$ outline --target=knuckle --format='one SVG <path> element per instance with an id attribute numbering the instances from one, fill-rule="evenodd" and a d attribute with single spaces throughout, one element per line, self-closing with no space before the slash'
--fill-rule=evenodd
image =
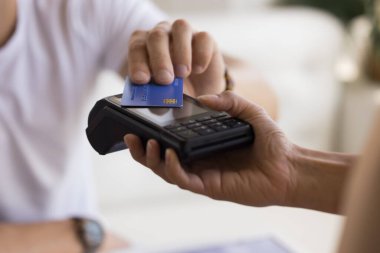
<path id="1" fill-rule="evenodd" d="M 140 37 L 145 36 L 147 32 L 142 30 L 136 30 L 132 33 L 131 37 L 133 38 L 136 37 Z"/>
<path id="2" fill-rule="evenodd" d="M 129 44 L 129 51 L 133 51 L 131 52 L 145 50 L 146 48 L 146 43 L 140 40 L 141 41 L 134 41 Z"/>
<path id="3" fill-rule="evenodd" d="M 232 108 L 230 109 L 235 109 L 241 111 L 244 109 L 242 108 L 244 104 L 242 104 L 240 100 L 237 98 L 239 97 L 233 96 L 228 97 L 232 100 Z"/>
<path id="4" fill-rule="evenodd" d="M 136 152 L 131 152 L 131 155 L 134 160 L 142 164 L 144 164 L 143 161 L 143 157 L 141 155 L 134 153 Z"/>
<path id="5" fill-rule="evenodd" d="M 162 29 L 157 28 L 153 30 L 149 33 L 148 37 L 148 41 L 150 42 L 154 42 L 158 40 L 161 40 L 167 37 L 168 36 L 167 32 Z"/>
<path id="6" fill-rule="evenodd" d="M 165 181 L 169 184 L 175 185 L 174 184 L 176 183 L 173 183 L 170 179 L 163 177 L 162 177 L 164 181 Z"/>
<path id="7" fill-rule="evenodd" d="M 170 69 L 171 65 L 170 63 L 166 63 L 166 61 L 164 57 L 158 57 L 157 60 L 150 63 L 152 68 L 153 73 L 156 75 L 162 70 L 167 69 L 165 70 Z"/>
<path id="8" fill-rule="evenodd" d="M 178 188 L 182 189 L 183 190 L 187 190 L 187 188 L 184 184 L 180 183 L 177 183 Z"/>
<path id="9" fill-rule="evenodd" d="M 198 50 L 194 56 L 194 61 L 195 65 L 202 65 L 202 67 L 205 63 L 210 57 L 211 53 L 205 50 Z"/>
<path id="10" fill-rule="evenodd" d="M 222 94 L 226 97 L 229 98 L 229 99 L 234 97 L 236 95 L 231 91 L 226 91 Z"/>
<path id="11" fill-rule="evenodd" d="M 263 108 L 259 106 L 258 106 L 255 108 L 257 112 L 258 113 L 262 115 L 265 115 L 266 117 L 267 113 L 264 108 Z"/>

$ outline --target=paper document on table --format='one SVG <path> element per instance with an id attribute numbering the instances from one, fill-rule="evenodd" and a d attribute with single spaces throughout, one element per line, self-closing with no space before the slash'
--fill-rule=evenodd
<path id="1" fill-rule="evenodd" d="M 278 240 L 270 237 L 268 238 L 258 239 L 250 241 L 242 241 L 233 243 L 229 243 L 211 246 L 201 247 L 194 247 L 193 249 L 181 250 L 167 250 L 163 251 L 155 250 L 154 251 L 141 248 L 132 248 L 111 252 L 114 253 L 297 253 L 292 251 L 285 246 Z"/>
<path id="2" fill-rule="evenodd" d="M 262 239 L 258 239 L 250 241 L 243 241 L 239 242 L 213 246 L 195 249 L 178 251 L 173 251 L 169 253 L 296 253 L 291 251 L 280 242 L 278 240 L 271 238 L 264 238 Z"/>

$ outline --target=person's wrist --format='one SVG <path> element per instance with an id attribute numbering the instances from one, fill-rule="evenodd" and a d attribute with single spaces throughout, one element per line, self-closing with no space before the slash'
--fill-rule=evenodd
<path id="1" fill-rule="evenodd" d="M 324 161 L 322 160 L 315 159 L 313 155 L 311 150 L 295 145 L 293 154 L 290 159 L 293 173 L 293 187 L 290 192 L 288 199 L 287 205 L 291 207 L 310 209 L 317 210 L 325 210 L 323 204 L 325 196 L 328 192 L 324 193 L 320 191 L 324 190 L 322 186 Z"/>
<path id="2" fill-rule="evenodd" d="M 301 155 L 302 151 L 302 148 L 296 145 L 292 144 L 292 146 L 286 156 L 287 165 L 289 172 L 289 179 L 288 190 L 287 190 L 284 203 L 281 205 L 291 207 L 297 207 L 299 200 L 299 191 L 302 191 L 301 187 L 304 186 L 298 182 L 302 180 L 303 174 L 301 173 L 302 163 Z"/>
<path id="3" fill-rule="evenodd" d="M 297 146 L 292 156 L 291 161 L 294 175 L 293 180 L 294 180 L 293 187 L 287 199 L 287 205 L 293 207 L 303 208 L 327 212 L 334 213 L 338 213 L 340 207 L 342 194 L 346 181 L 347 175 L 351 166 L 352 159 L 335 153 L 328 153 L 316 151 Z"/>

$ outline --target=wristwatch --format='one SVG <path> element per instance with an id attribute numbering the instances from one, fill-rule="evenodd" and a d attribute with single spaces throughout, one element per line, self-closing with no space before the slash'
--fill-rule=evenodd
<path id="1" fill-rule="evenodd" d="M 95 220 L 85 218 L 81 218 L 75 217 L 76 218 L 72 218 L 76 231 L 77 236 L 83 248 L 83 252 L 86 253 L 95 253 L 100 247 L 104 239 L 105 234 L 103 229 L 100 223 Z"/>

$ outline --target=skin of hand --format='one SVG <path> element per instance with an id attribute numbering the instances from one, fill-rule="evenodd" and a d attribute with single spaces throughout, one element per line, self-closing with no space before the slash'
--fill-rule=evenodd
<path id="1" fill-rule="evenodd" d="M 134 159 L 146 166 L 169 183 L 176 184 L 181 188 L 219 200 L 225 200 L 247 205 L 257 206 L 280 205 L 288 205 L 291 194 L 296 186 L 296 171 L 291 161 L 297 147 L 290 142 L 267 113 L 260 107 L 230 92 L 225 92 L 220 95 L 206 95 L 198 98 L 200 102 L 214 110 L 227 112 L 233 116 L 244 120 L 254 126 L 255 132 L 255 143 L 249 147 L 228 152 L 193 163 L 185 169 L 182 167 L 174 150 L 168 149 L 164 161 L 160 159 L 160 146 L 155 140 L 148 140 L 146 152 L 138 137 L 133 135 L 126 135 L 125 141 Z"/>
<path id="2" fill-rule="evenodd" d="M 166 22 L 161 22 L 151 30 L 147 31 L 138 30 L 133 33 L 129 42 L 129 48 L 128 59 L 122 70 L 120 71 L 122 75 L 128 75 L 132 81 L 138 84 L 143 84 L 147 83 L 152 79 L 158 83 L 164 85 L 172 83 L 175 77 L 180 77 L 185 78 L 184 92 L 192 96 L 196 96 L 204 94 L 213 94 L 222 92 L 225 88 L 225 81 L 223 77 L 225 66 L 223 57 L 215 42 L 209 34 L 205 32 L 197 32 L 184 20 L 176 20 L 173 24 Z"/>
<path id="3" fill-rule="evenodd" d="M 134 159 L 147 167 L 168 182 L 177 185 L 181 188 L 219 200 L 224 200 L 252 206 L 264 206 L 275 205 L 305 208 L 327 212 L 336 213 L 341 212 L 342 197 L 345 186 L 352 167 L 357 159 L 357 155 L 344 154 L 316 151 L 300 147 L 291 143 L 264 109 L 231 92 L 227 91 L 219 95 L 205 95 L 198 98 L 199 101 L 208 107 L 217 111 L 224 111 L 251 124 L 255 133 L 255 139 L 253 144 L 247 147 L 222 153 L 202 160 L 196 161 L 183 168 L 174 150 L 166 149 L 165 161 L 160 159 L 160 148 L 158 142 L 154 140 L 149 140 L 145 148 L 138 137 L 130 134 L 125 136 L 125 141 Z"/>
<path id="4" fill-rule="evenodd" d="M 4 0 L 0 1 L 0 48 L 6 44 L 7 42 L 12 36 L 16 28 L 17 20 L 17 1 L 15 0 Z"/>

